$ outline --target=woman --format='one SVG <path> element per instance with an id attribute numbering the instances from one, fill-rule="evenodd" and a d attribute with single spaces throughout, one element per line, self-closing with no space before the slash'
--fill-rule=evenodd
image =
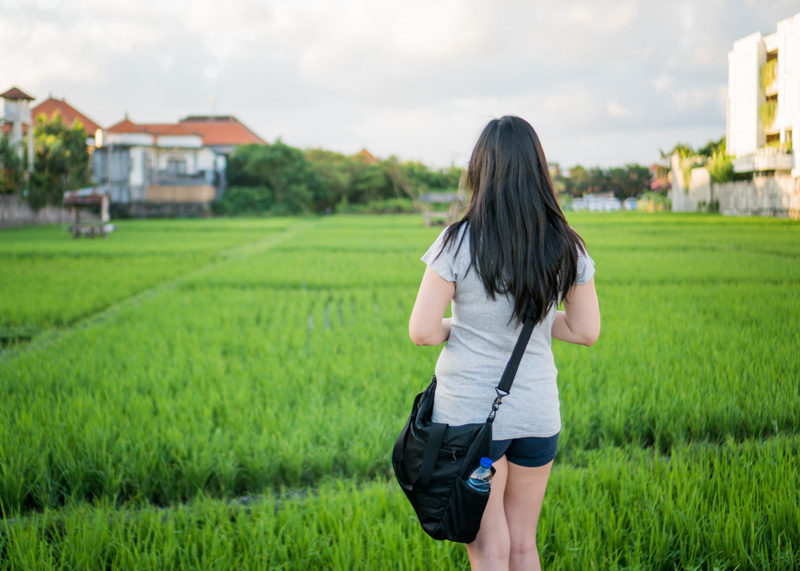
<path id="1" fill-rule="evenodd" d="M 485 422 L 495 396 L 495 390 L 527 314 L 532 314 L 536 324 L 509 395 L 504 398 L 493 425 L 493 459 L 496 470 L 478 536 L 467 548 L 472 569 L 540 569 L 536 540 L 537 523 L 561 428 L 555 366 L 551 349 L 551 338 L 590 346 L 597 340 L 601 324 L 593 279 L 594 267 L 580 237 L 570 228 L 556 200 L 545 156 L 534 129 L 519 117 L 507 116 L 490 121 L 479 137 L 468 166 L 467 181 L 472 197 L 463 219 L 444 230 L 422 259 L 427 265 L 409 323 L 409 336 L 418 345 L 437 345 L 447 341 L 436 364 L 437 389 L 432 421 L 454 425 Z M 452 300 L 452 318 L 443 317 Z M 563 302 L 563 311 L 557 311 L 558 302 Z"/>

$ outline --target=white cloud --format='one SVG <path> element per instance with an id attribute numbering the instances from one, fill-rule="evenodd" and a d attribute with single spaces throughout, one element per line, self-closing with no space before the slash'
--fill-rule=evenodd
<path id="1" fill-rule="evenodd" d="M 608 112 L 612 117 L 621 118 L 629 117 L 633 115 L 632 111 L 626 107 L 611 100 L 607 105 Z"/>
<path id="2" fill-rule="evenodd" d="M 625 0 L 627 1 L 607 3 L 594 1 L 580 2 L 569 3 L 566 10 L 566 25 L 574 26 L 588 30 L 599 30 L 607 34 L 614 34 L 622 32 L 633 23 L 638 9 L 638 4 L 636 0 Z"/>
<path id="3" fill-rule="evenodd" d="M 530 120 L 541 136 L 551 159 L 569 163 L 601 161 L 622 164 L 653 146 L 660 132 L 677 139 L 659 144 L 667 148 L 680 138 L 681 129 L 717 139 L 725 128 L 727 54 L 733 41 L 755 31 L 770 32 L 778 20 L 797 12 L 796 0 L 777 0 L 769 5 L 743 0 L 696 2 L 669 0 L 658 4 L 641 0 L 565 0 L 555 4 L 519 0 L 388 0 L 378 3 L 366 0 L 229 0 L 223 3 L 200 0 L 30 0 L 14 2 L 0 0 L 0 76 L 3 80 L 41 98 L 52 90 L 101 123 L 115 123 L 127 111 L 140 120 L 174 120 L 189 113 L 206 112 L 210 95 L 218 96 L 218 112 L 235 114 L 268 140 L 280 135 L 291 144 L 355 152 L 365 145 L 380 156 L 391 154 L 443 164 L 463 159 L 487 118 L 513 112 Z M 635 123 L 642 146 L 613 143 L 628 141 Z"/>

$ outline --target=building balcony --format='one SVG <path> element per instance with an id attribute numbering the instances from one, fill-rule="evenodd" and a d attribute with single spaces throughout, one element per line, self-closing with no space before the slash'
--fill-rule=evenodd
<path id="1" fill-rule="evenodd" d="M 777 97 L 767 98 L 764 104 L 761 105 L 759 110 L 762 124 L 766 134 L 774 134 L 780 132 L 780 127 L 777 119 L 779 115 L 779 109 Z"/>
<path id="2" fill-rule="evenodd" d="M 757 171 L 790 170 L 793 168 L 793 155 L 791 149 L 786 145 L 775 147 L 765 147 L 750 155 L 739 157 L 733 160 L 734 172 L 743 173 Z"/>
<path id="3" fill-rule="evenodd" d="M 166 171 L 158 171 L 149 173 L 147 181 L 149 185 L 190 186 L 196 186 L 215 185 L 219 183 L 220 177 L 213 171 L 201 171 L 193 174 L 177 173 Z"/>

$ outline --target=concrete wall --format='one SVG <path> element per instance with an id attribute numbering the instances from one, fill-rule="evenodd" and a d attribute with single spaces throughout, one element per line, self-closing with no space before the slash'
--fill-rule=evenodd
<path id="1" fill-rule="evenodd" d="M 673 212 L 696 212 L 701 203 L 707 204 L 712 200 L 711 191 L 710 174 L 706 168 L 698 168 L 692 169 L 688 188 L 685 186 L 683 172 L 678 158 L 676 154 L 671 159 L 672 173 L 672 187 L 670 194 Z"/>
<path id="2" fill-rule="evenodd" d="M 713 184 L 713 192 L 715 199 L 719 200 L 720 213 L 727 215 L 737 215 L 786 216 L 796 219 L 800 219 L 800 180 L 789 176 L 777 176 L 773 177 L 756 177 L 751 181 L 742 181 Z"/>
<path id="3" fill-rule="evenodd" d="M 677 155 L 672 160 L 672 187 L 671 192 L 672 212 L 695 212 L 714 201 L 719 202 L 719 211 L 725 215 L 733 215 L 748 216 L 752 215 L 800 218 L 800 179 L 787 174 L 775 176 L 756 177 L 752 180 L 723 183 L 711 183 L 709 172 L 705 167 L 692 169 L 688 189 L 684 184 L 684 179 Z"/>
<path id="4" fill-rule="evenodd" d="M 70 211 L 62 207 L 51 206 L 47 206 L 38 211 L 34 211 L 22 198 L 17 195 L 0 195 L 0 227 L 9 227 L 29 225 L 38 225 L 64 223 L 71 223 L 72 219 Z"/>

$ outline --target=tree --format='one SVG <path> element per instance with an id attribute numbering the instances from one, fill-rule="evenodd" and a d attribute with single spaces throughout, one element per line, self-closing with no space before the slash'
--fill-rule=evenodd
<path id="1" fill-rule="evenodd" d="M 381 161 L 362 154 L 350 156 L 318 148 L 304 151 L 287 146 L 279 140 L 273 145 L 247 145 L 238 148 L 228 161 L 227 177 L 230 185 L 217 209 L 221 213 L 277 211 L 289 209 L 294 212 L 301 203 L 304 210 L 323 212 L 335 209 L 347 210 L 351 206 L 390 200 L 409 205 L 423 192 L 453 191 L 457 189 L 463 170 L 454 166 L 443 169 L 431 169 L 420 162 L 401 162 L 395 155 Z"/>
<path id="2" fill-rule="evenodd" d="M 613 191 L 615 196 L 621 200 L 631 197 L 637 197 L 644 191 L 649 189 L 652 176 L 649 168 L 633 163 L 628 163 L 624 168 L 620 167 L 611 168 L 608 173 L 609 181 L 609 190 Z"/>
<path id="3" fill-rule="evenodd" d="M 610 180 L 608 174 L 599 167 L 592 167 L 586 171 L 587 179 L 587 193 L 597 193 L 604 192 L 608 190 Z"/>
<path id="4" fill-rule="evenodd" d="M 231 187 L 223 198 L 220 211 L 233 213 L 236 205 L 246 204 L 248 213 L 254 208 L 263 212 L 268 211 L 278 214 L 295 214 L 311 210 L 314 205 L 326 197 L 328 189 L 324 182 L 315 170 L 311 168 L 302 151 L 285 144 L 279 139 L 272 145 L 254 144 L 244 145 L 236 149 L 228 162 L 227 169 L 227 177 Z"/>
<path id="5" fill-rule="evenodd" d="M 649 168 L 635 163 L 630 163 L 622 167 L 615 167 L 605 170 L 599 167 L 594 167 L 587 169 L 579 164 L 569 170 L 569 177 L 562 177 L 559 181 L 559 187 L 574 197 L 579 197 L 589 193 L 613 192 L 615 196 L 621 199 L 638 196 L 650 187 L 651 175 Z"/>
<path id="6" fill-rule="evenodd" d="M 67 126 L 58 115 L 49 121 L 43 114 L 36 118 L 34 129 L 34 167 L 27 199 L 32 208 L 38 209 L 48 204 L 62 204 L 64 192 L 91 184 L 89 169 L 89 155 L 86 144 L 87 135 L 79 121 L 71 127 Z"/>
<path id="7" fill-rule="evenodd" d="M 670 150 L 666 152 L 659 149 L 659 152 L 662 159 L 668 159 L 677 153 L 680 158 L 685 158 L 690 157 L 696 154 L 695 152 L 689 144 L 679 142 Z"/>
<path id="8" fill-rule="evenodd" d="M 569 170 L 569 183 L 565 183 L 565 185 L 569 190 L 570 194 L 576 197 L 582 196 L 587 192 L 588 184 L 588 174 L 585 168 L 580 165 L 576 165 Z"/>
<path id="9" fill-rule="evenodd" d="M 712 140 L 696 150 L 687 144 L 679 143 L 667 154 L 661 151 L 662 158 L 670 157 L 677 152 L 685 186 L 688 187 L 691 169 L 704 166 L 708 169 L 712 181 L 718 183 L 750 179 L 749 173 L 734 173 L 732 157 L 726 153 L 726 136 L 722 137 L 716 141 Z"/>
<path id="10" fill-rule="evenodd" d="M 703 146 L 697 149 L 696 154 L 707 158 L 711 158 L 714 154 L 721 150 L 724 154 L 726 151 L 726 138 L 727 137 L 723 136 L 716 141 L 710 141 Z"/>
<path id="11" fill-rule="evenodd" d="M 373 164 L 358 164 L 355 178 L 348 201 L 351 203 L 366 203 L 372 201 L 395 197 L 399 195 L 395 191 L 395 187 L 387 175 L 387 163 L 385 161 Z"/>
<path id="12" fill-rule="evenodd" d="M 24 179 L 24 162 L 7 135 L 0 135 L 0 194 L 13 194 L 21 191 Z"/>
<path id="13" fill-rule="evenodd" d="M 356 166 L 351 157 L 335 152 L 322 149 L 312 149 L 305 152 L 305 156 L 311 168 L 327 187 L 327 195 L 316 203 L 315 210 L 322 212 L 333 208 L 348 196 L 355 177 Z"/>

